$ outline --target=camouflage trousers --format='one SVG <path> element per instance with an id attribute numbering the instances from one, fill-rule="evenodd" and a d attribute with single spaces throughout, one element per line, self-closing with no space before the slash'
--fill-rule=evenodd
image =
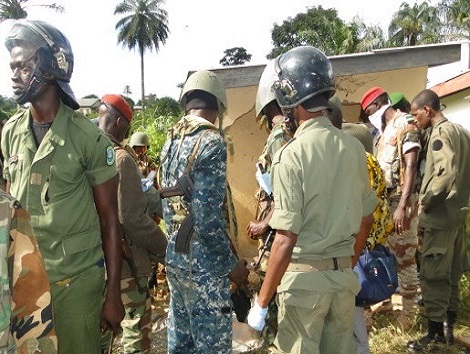
<path id="1" fill-rule="evenodd" d="M 232 352 L 232 312 L 230 300 L 229 280 L 228 276 L 218 277 L 208 274 L 192 275 L 185 271 L 167 267 L 167 275 L 170 291 L 170 302 L 168 320 L 168 354 L 189 354 L 194 353 L 223 354 Z"/>
<path id="2" fill-rule="evenodd" d="M 417 266 L 415 257 L 418 246 L 418 238 L 417 234 L 418 226 L 418 219 L 417 215 L 413 215 L 411 221 L 410 229 L 406 231 L 401 235 L 393 231 L 389 234 L 387 241 L 387 245 L 392 253 L 396 256 L 398 268 L 399 291 L 403 298 L 412 299 L 417 295 L 419 284 Z M 392 216 L 398 205 L 399 197 L 393 197 L 389 199 Z"/>
<path id="3" fill-rule="evenodd" d="M 140 292 L 135 279 L 131 278 L 121 279 L 121 297 L 125 310 L 125 316 L 121 323 L 122 331 L 122 338 L 123 354 L 149 353 L 151 345 L 150 335 L 151 331 L 151 301 L 148 294 L 147 281 L 147 276 L 138 278 L 141 289 L 145 289 L 144 293 Z M 103 338 L 102 343 L 102 348 L 108 348 L 111 334 L 109 331 Z"/>
<path id="4" fill-rule="evenodd" d="M 0 353 L 3 354 L 16 354 L 17 352 L 16 348 L 15 341 L 10 331 L 10 329 L 8 326 L 5 330 L 1 331 L 0 332 Z"/>

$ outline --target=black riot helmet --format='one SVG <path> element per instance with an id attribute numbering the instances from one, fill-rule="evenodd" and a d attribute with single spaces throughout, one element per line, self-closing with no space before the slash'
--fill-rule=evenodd
<path id="1" fill-rule="evenodd" d="M 312 46 L 300 46 L 291 49 L 277 58 L 275 68 L 278 80 L 274 82 L 273 87 L 276 97 L 277 102 L 283 110 L 289 110 L 314 97 L 318 98 L 318 106 L 324 106 L 327 102 L 334 94 L 335 90 L 332 66 L 329 60 L 322 51 Z"/>
<path id="2" fill-rule="evenodd" d="M 9 33 L 5 41 L 5 45 L 9 51 L 18 46 L 28 49 L 37 55 L 38 60 L 36 69 L 32 76 L 28 87 L 20 97 L 15 97 L 16 101 L 21 104 L 28 102 L 34 89 L 41 83 L 50 84 L 56 84 L 60 89 L 60 95 L 63 102 L 73 109 L 78 109 L 79 105 L 69 84 L 73 70 L 74 62 L 73 54 L 70 43 L 63 33 L 56 28 L 45 22 L 41 21 L 18 20 L 13 24 Z"/>

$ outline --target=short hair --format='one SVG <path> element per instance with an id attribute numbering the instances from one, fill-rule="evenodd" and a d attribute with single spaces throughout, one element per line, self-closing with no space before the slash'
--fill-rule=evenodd
<path id="1" fill-rule="evenodd" d="M 429 107 L 435 111 L 440 111 L 440 100 L 438 96 L 434 91 L 427 89 L 425 89 L 418 93 L 414 98 L 412 102 L 415 105 L 419 108 L 421 108 L 425 106 Z"/>

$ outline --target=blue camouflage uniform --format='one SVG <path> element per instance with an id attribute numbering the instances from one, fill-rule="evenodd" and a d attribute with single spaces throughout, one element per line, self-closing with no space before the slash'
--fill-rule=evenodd
<path id="1" fill-rule="evenodd" d="M 202 118 L 190 115 L 182 118 L 172 129 L 162 151 L 162 173 L 161 188 L 172 187 L 187 169 L 189 158 L 194 157 L 189 174 L 194 184 L 189 198 L 185 196 L 175 196 L 163 200 L 164 218 L 169 238 L 166 256 L 166 270 L 171 295 L 168 325 L 168 353 L 230 353 L 232 336 L 231 309 L 228 273 L 236 266 L 236 260 L 231 252 L 229 241 L 225 233 L 222 209 L 226 187 L 226 146 L 215 126 Z M 189 214 L 194 218 L 194 230 L 187 254 L 176 252 L 175 243 L 177 234 L 182 222 Z"/>

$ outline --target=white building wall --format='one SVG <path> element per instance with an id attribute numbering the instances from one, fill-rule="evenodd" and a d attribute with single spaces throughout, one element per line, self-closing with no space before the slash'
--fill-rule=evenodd
<path id="1" fill-rule="evenodd" d="M 459 92 L 445 97 L 441 98 L 441 104 L 443 104 L 447 107 L 443 109 L 443 114 L 450 120 L 463 126 L 470 131 L 470 88 Z"/>

